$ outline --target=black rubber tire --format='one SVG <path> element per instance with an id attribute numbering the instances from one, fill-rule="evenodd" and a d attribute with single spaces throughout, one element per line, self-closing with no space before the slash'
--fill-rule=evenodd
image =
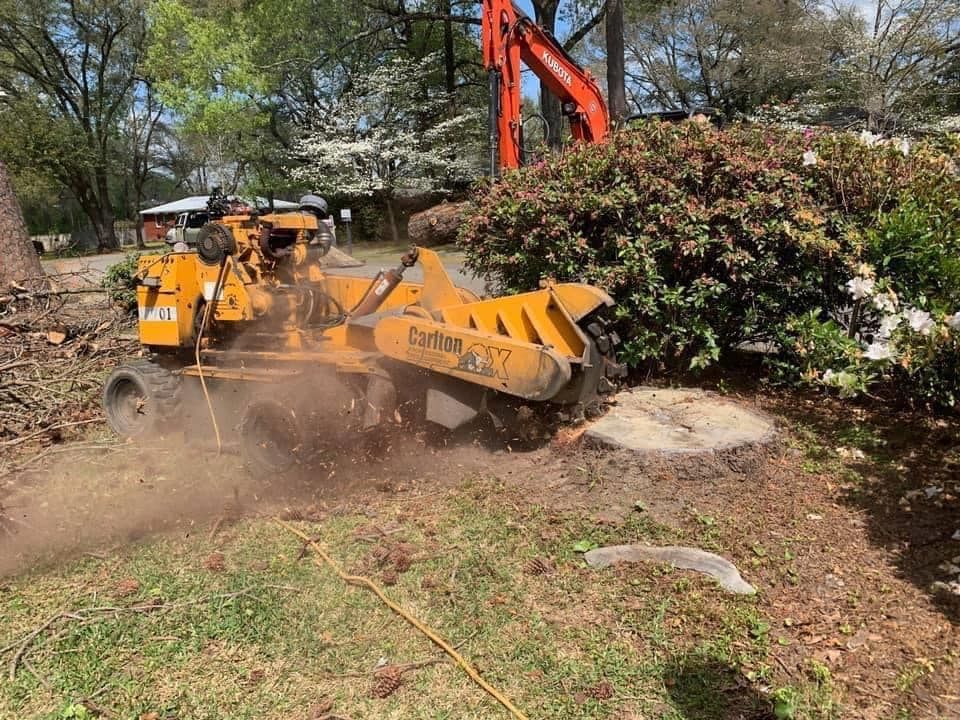
<path id="1" fill-rule="evenodd" d="M 219 265 L 226 256 L 233 255 L 236 251 L 236 242 L 230 228 L 220 223 L 212 222 L 204 225 L 197 234 L 196 247 L 199 259 L 202 263 L 213 266 Z"/>
<path id="2" fill-rule="evenodd" d="M 240 423 L 240 450 L 244 461 L 249 470 L 259 476 L 277 476 L 282 475 L 300 463 L 300 451 L 303 447 L 304 437 L 301 422 L 297 415 L 286 403 L 271 399 L 259 399 L 249 403 L 244 410 Z"/>
<path id="3" fill-rule="evenodd" d="M 163 430 L 162 423 L 175 415 L 178 405 L 179 379 L 166 369 L 150 360 L 140 359 L 131 361 L 114 369 L 104 386 L 102 403 L 108 423 L 112 430 L 122 437 L 128 438 L 139 437 L 147 433 Z"/>

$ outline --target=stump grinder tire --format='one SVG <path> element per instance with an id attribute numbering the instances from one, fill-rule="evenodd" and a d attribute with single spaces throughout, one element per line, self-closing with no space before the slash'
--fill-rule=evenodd
<path id="1" fill-rule="evenodd" d="M 249 403 L 243 412 L 240 424 L 240 451 L 245 464 L 254 474 L 271 476 L 282 475 L 299 463 L 299 456 L 304 444 L 304 433 L 297 415 L 287 404 L 271 399 L 260 399 Z"/>
<path id="2" fill-rule="evenodd" d="M 139 437 L 154 431 L 162 431 L 162 422 L 174 416 L 177 406 L 178 378 L 164 368 L 148 360 L 135 360 L 114 369 L 104 386 L 103 405 L 109 427 L 119 435 L 126 438 Z"/>

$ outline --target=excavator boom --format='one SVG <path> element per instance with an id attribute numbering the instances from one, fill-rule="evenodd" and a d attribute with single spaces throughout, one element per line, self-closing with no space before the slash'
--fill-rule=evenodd
<path id="1" fill-rule="evenodd" d="M 489 74 L 491 100 L 489 124 L 492 174 L 496 175 L 499 168 L 516 168 L 523 164 L 523 151 L 521 97 L 521 60 L 560 101 L 563 112 L 569 119 L 573 138 L 588 142 L 602 142 L 609 134 L 609 116 L 603 95 L 588 71 L 581 67 L 548 32 L 534 22 L 510 0 L 483 0 L 482 38 L 484 62 Z"/>

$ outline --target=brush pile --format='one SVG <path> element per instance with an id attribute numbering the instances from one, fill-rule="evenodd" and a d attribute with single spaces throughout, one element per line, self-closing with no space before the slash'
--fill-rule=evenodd
<path id="1" fill-rule="evenodd" d="M 100 420 L 99 396 L 105 376 L 120 360 L 137 352 L 137 342 L 133 318 L 114 307 L 101 290 L 83 289 L 30 291 L 17 287 L 0 291 L 0 451 L 31 441 L 59 441 L 65 429 L 94 423 Z"/>

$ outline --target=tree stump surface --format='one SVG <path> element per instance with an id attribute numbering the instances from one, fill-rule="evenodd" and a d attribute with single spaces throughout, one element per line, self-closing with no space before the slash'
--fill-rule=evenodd
<path id="1" fill-rule="evenodd" d="M 764 413 L 737 401 L 697 389 L 640 387 L 620 393 L 607 413 L 586 430 L 584 436 L 587 442 L 621 451 L 640 460 L 661 466 L 668 464 L 676 470 L 679 477 L 706 479 L 717 472 L 750 473 L 768 458 L 778 439 L 776 422 Z"/>

